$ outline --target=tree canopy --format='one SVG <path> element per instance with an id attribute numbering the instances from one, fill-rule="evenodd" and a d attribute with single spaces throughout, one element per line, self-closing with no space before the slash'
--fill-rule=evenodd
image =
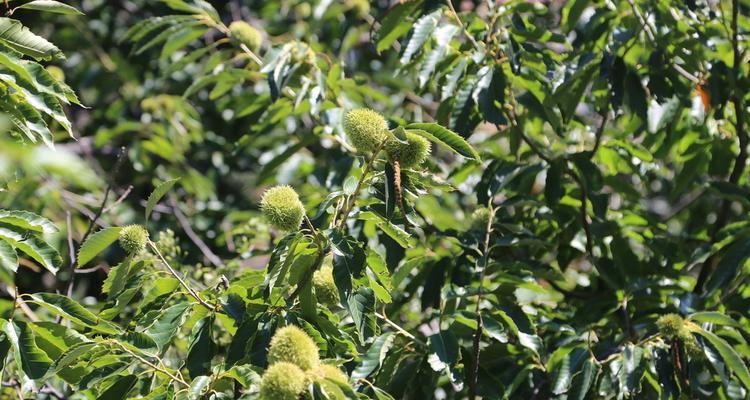
<path id="1" fill-rule="evenodd" d="M 747 167 L 750 114 L 750 0 L 474 0 L 277 0 L 273 1 L 139 0 L 106 1 L 8 0 L 0 22 L 0 397 L 52 399 L 600 399 L 744 399 L 750 397 L 750 190 Z"/>

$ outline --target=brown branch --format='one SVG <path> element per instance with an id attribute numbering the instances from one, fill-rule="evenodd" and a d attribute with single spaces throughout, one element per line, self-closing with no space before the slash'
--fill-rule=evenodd
<path id="1" fill-rule="evenodd" d="M 190 239 L 199 249 L 209 262 L 216 267 L 222 267 L 225 265 L 222 261 L 203 241 L 195 232 L 192 228 L 188 219 L 181 211 L 175 198 L 170 193 L 169 199 L 172 210 L 181 227 Z"/>
<path id="2" fill-rule="evenodd" d="M 339 221 L 338 228 L 341 229 L 346 223 L 348 216 L 355 204 L 358 195 L 362 188 L 363 183 L 373 166 L 378 155 L 385 145 L 388 139 L 387 137 L 380 144 L 373 153 L 365 167 L 354 191 L 347 202 L 346 202 Z"/>
<path id="3" fill-rule="evenodd" d="M 83 244 L 92 232 L 98 220 L 104 212 L 111 191 L 112 191 L 114 183 L 114 179 L 118 172 L 122 164 L 126 151 L 125 147 L 121 147 L 113 168 L 109 178 L 109 182 L 105 190 L 104 196 L 98 210 L 91 219 L 88 227 L 85 233 L 82 237 L 79 243 Z M 68 297 L 71 297 L 75 281 L 75 266 L 76 262 L 75 253 L 75 249 L 71 247 L 70 252 L 72 254 L 69 265 L 70 273 L 70 277 L 65 292 Z M 72 238 L 69 242 L 69 247 L 72 243 Z M 68 231 L 69 236 L 73 234 Z M 69 224 L 69 229 L 72 227 Z"/>
<path id="4" fill-rule="evenodd" d="M 199 296 L 198 293 L 193 290 L 171 266 L 168 262 L 163 256 L 155 244 L 150 240 L 148 240 L 148 244 L 151 249 L 157 256 L 162 262 L 168 270 L 178 281 L 188 293 L 191 296 L 202 305 L 211 311 L 217 311 L 216 307 L 208 303 Z"/>

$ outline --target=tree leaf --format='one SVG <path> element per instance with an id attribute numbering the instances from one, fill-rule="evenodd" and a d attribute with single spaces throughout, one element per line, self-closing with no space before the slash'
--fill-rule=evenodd
<path id="1" fill-rule="evenodd" d="M 45 39 L 36 35 L 18 21 L 8 18 L 0 17 L 0 42 L 4 43 L 15 50 L 39 60 L 48 60 L 54 58 L 65 58 L 60 49 Z"/>
<path id="2" fill-rule="evenodd" d="M 186 361 L 186 366 L 189 372 L 191 379 L 201 375 L 211 375 L 211 361 L 216 353 L 216 345 L 212 337 L 212 329 L 214 318 L 211 316 L 200 319 L 193 328 L 191 335 L 191 340 Z"/>
<path id="3" fill-rule="evenodd" d="M 18 260 L 16 252 L 13 246 L 6 241 L 0 237 L 0 267 L 7 269 L 13 272 L 16 272 L 18 267 Z"/>
<path id="4" fill-rule="evenodd" d="M 165 181 L 158 185 L 154 190 L 149 196 L 147 202 L 145 214 L 146 220 L 148 220 L 153 209 L 160 200 L 174 185 L 180 178 L 176 178 L 169 180 Z"/>
<path id="5" fill-rule="evenodd" d="M 376 338 L 365 354 L 363 356 L 358 366 L 352 373 L 351 378 L 354 380 L 365 379 L 381 366 L 388 352 L 393 345 L 396 335 L 391 332 L 387 332 Z"/>
<path id="6" fill-rule="evenodd" d="M 127 398 L 130 391 L 135 385 L 138 380 L 138 377 L 134 375 L 127 375 L 121 377 L 116 381 L 97 397 L 97 400 L 123 400 Z"/>
<path id="7" fill-rule="evenodd" d="M 109 227 L 101 230 L 89 236 L 85 242 L 81 246 L 78 252 L 77 259 L 77 265 L 79 268 L 85 265 L 105 249 L 117 240 L 122 229 L 121 227 Z"/>
<path id="8" fill-rule="evenodd" d="M 439 9 L 431 13 L 422 16 L 413 26 L 411 35 L 400 59 L 401 64 L 407 64 L 412 58 L 422 47 L 425 42 L 430 36 L 435 28 L 442 14 L 442 9 Z"/>
<path id="9" fill-rule="evenodd" d="M 14 210 L 0 210 L 0 222 L 14 225 L 25 230 L 28 230 L 40 233 L 53 233 L 58 232 L 58 228 L 48 219 L 28 211 Z"/>
<path id="10" fill-rule="evenodd" d="M 750 372 L 740 356 L 732 347 L 731 345 L 714 333 L 704 329 L 698 325 L 692 324 L 686 324 L 687 328 L 691 331 L 703 337 L 716 349 L 726 365 L 740 380 L 746 388 L 750 390 Z"/>
<path id="11" fill-rule="evenodd" d="M 440 144 L 467 158 L 480 161 L 481 159 L 478 153 L 470 146 L 466 140 L 456 133 L 435 123 L 411 123 L 406 125 L 406 129 L 413 133 L 423 136 L 430 140 Z"/>
<path id="12" fill-rule="evenodd" d="M 184 302 L 174 305 L 164 310 L 154 322 L 145 329 L 144 333 L 151 337 L 157 345 L 160 351 L 163 352 L 166 346 L 171 340 L 184 321 L 187 315 L 186 311 L 191 304 Z"/>
<path id="13" fill-rule="evenodd" d="M 61 14 L 76 15 L 83 15 L 83 13 L 76 8 L 67 4 L 53 0 L 33 0 L 14 8 L 17 9 L 28 9 L 48 12 Z"/>
<path id="14" fill-rule="evenodd" d="M 27 323 L 19 321 L 2 321 L 4 331 L 13 347 L 16 361 L 20 370 L 31 379 L 39 379 L 45 376 L 51 365 L 52 361 L 37 345 L 32 332 Z"/>
<path id="15" fill-rule="evenodd" d="M 85 326 L 101 333 L 110 334 L 118 333 L 120 329 L 115 325 L 101 318 L 85 308 L 77 302 L 65 296 L 53 293 L 36 293 L 25 295 L 31 300 L 27 300 L 43 307 L 57 315 L 65 318 L 77 324 Z"/>

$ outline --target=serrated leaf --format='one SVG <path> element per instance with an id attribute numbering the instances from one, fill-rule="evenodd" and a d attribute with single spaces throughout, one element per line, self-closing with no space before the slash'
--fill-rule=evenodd
<path id="1" fill-rule="evenodd" d="M 83 13 L 76 8 L 67 4 L 53 0 L 34 0 L 14 8 L 17 9 L 27 9 L 61 14 L 74 15 L 83 15 Z"/>
<path id="2" fill-rule="evenodd" d="M 731 326 L 736 328 L 743 329 L 742 323 L 741 324 L 730 317 L 726 315 L 719 312 L 705 311 L 703 312 L 697 312 L 692 314 L 688 316 L 688 319 L 694 321 L 719 325 Z"/>
<path id="3" fill-rule="evenodd" d="M 122 229 L 121 227 L 109 227 L 101 230 L 89 236 L 79 249 L 77 257 L 77 265 L 79 268 L 85 265 L 105 249 L 117 240 Z"/>
<path id="4" fill-rule="evenodd" d="M 53 58 L 64 58 L 63 54 L 60 49 L 45 39 L 36 35 L 18 21 L 8 18 L 0 17 L 0 42 L 4 43 L 15 50 L 39 60 L 47 60 Z"/>
<path id="5" fill-rule="evenodd" d="M 160 351 L 164 350 L 166 346 L 171 340 L 185 319 L 187 315 L 186 311 L 190 305 L 189 303 L 178 303 L 164 310 L 156 320 L 151 325 L 147 327 L 144 333 L 151 337 L 158 347 Z"/>
<path id="6" fill-rule="evenodd" d="M 161 199 L 174 185 L 180 178 L 177 178 L 165 181 L 158 185 L 154 190 L 149 196 L 147 201 L 145 217 L 147 221 L 148 220 L 153 209 L 156 205 Z"/>
<path id="7" fill-rule="evenodd" d="M 716 349 L 726 365 L 740 380 L 746 388 L 750 390 L 750 372 L 741 357 L 732 347 L 732 346 L 723 339 L 714 333 L 694 324 L 686 324 L 687 328 L 691 331 L 703 337 Z"/>
<path id="8" fill-rule="evenodd" d="M 444 146 L 449 149 L 467 158 L 481 161 L 480 156 L 466 140 L 456 133 L 435 123 L 411 123 L 406 126 L 406 129 L 413 133 L 417 134 Z"/>
<path id="9" fill-rule="evenodd" d="M 0 238 L 0 267 L 7 269 L 13 272 L 16 272 L 18 267 L 18 260 L 16 252 L 13 246 L 12 246 L 6 241 Z"/>
<path id="10" fill-rule="evenodd" d="M 425 42 L 430 36 L 436 27 L 442 13 L 442 9 L 439 9 L 431 13 L 423 16 L 414 24 L 411 35 L 400 59 L 401 64 L 407 64 L 412 58 L 422 47 Z"/>
<path id="11" fill-rule="evenodd" d="M 388 352 L 393 345 L 396 335 L 391 332 L 387 332 L 377 338 L 372 344 L 362 358 L 357 368 L 353 371 L 351 376 L 353 380 L 365 379 L 381 366 Z"/>
<path id="12" fill-rule="evenodd" d="M 13 347 L 16 361 L 20 370 L 31 379 L 40 379 L 46 374 L 52 364 L 52 360 L 38 347 L 32 332 L 27 323 L 19 321 L 2 321 L 3 325 L 3 329 Z"/>
<path id="13" fill-rule="evenodd" d="M 192 331 L 191 336 L 191 340 L 186 361 L 186 366 L 189 372 L 191 379 L 201 375 L 210 375 L 211 369 L 211 362 L 216 352 L 216 345 L 212 337 L 212 333 L 213 317 L 204 317 L 204 318 L 197 322 Z"/>
<path id="14" fill-rule="evenodd" d="M 54 233 L 58 231 L 58 228 L 48 219 L 28 211 L 12 210 L 0 210 L 0 222 L 11 224 L 27 230 L 34 231 L 40 233 Z"/>
<path id="15" fill-rule="evenodd" d="M 36 293 L 24 295 L 31 300 L 25 300 L 41 306 L 53 313 L 69 320 L 77 324 L 88 327 L 98 332 L 108 334 L 114 334 L 119 331 L 119 327 L 101 318 L 85 308 L 76 301 L 65 296 L 53 293 Z"/>

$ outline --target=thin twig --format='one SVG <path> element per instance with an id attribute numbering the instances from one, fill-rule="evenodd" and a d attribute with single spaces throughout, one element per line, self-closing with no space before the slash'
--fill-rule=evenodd
<path id="1" fill-rule="evenodd" d="M 120 349 L 132 356 L 141 362 L 154 370 L 162 373 L 168 376 L 172 380 L 181 384 L 187 387 L 190 387 L 190 384 L 183 379 L 169 372 L 165 367 L 161 367 L 157 365 L 152 363 L 146 359 L 128 349 L 128 348 L 116 341 L 109 342 L 117 345 Z"/>
<path id="2" fill-rule="evenodd" d="M 598 129 L 595 134 L 595 141 L 594 145 L 589 154 L 589 159 L 593 158 L 597 152 L 599 147 L 600 147 L 601 141 L 603 135 L 604 129 L 608 121 L 609 113 L 606 109 L 601 112 L 602 120 Z"/>
<path id="3" fill-rule="evenodd" d="M 124 201 L 133 189 L 133 185 L 129 185 L 116 201 L 111 204 L 104 209 L 103 213 L 105 214 L 112 210 L 112 209 L 116 207 Z"/>
<path id="4" fill-rule="evenodd" d="M 480 51 L 484 50 L 467 29 L 461 20 L 452 3 L 452 0 L 446 0 L 446 4 L 448 5 L 450 12 L 452 16 L 456 21 L 459 25 L 465 35 L 476 49 Z"/>
<path id="5" fill-rule="evenodd" d="M 170 193 L 169 199 L 172 210 L 181 227 L 190 239 L 199 249 L 209 262 L 216 267 L 222 267 L 225 265 L 222 261 L 203 241 L 195 232 L 192 228 L 186 216 L 181 211 L 175 198 Z"/>
<path id="6" fill-rule="evenodd" d="M 202 305 L 211 311 L 216 311 L 216 307 L 208 303 L 199 296 L 182 278 L 171 266 L 163 256 L 154 243 L 149 239 L 148 242 L 149 246 L 166 267 L 169 271 L 187 291 L 188 293 Z"/>
<path id="7" fill-rule="evenodd" d="M 103 213 L 114 184 L 114 179 L 120 168 L 126 152 L 125 147 L 121 147 L 120 151 L 118 155 L 111 173 L 109 179 L 104 196 L 98 210 L 91 219 L 88 227 L 85 233 L 82 237 L 79 243 L 84 243 L 92 232 L 98 220 Z M 72 296 L 73 289 L 75 281 L 75 270 L 76 260 L 74 255 L 75 250 L 72 248 L 70 249 L 72 255 L 69 266 L 70 272 L 70 277 L 65 292 L 68 297 Z"/>
<path id="8" fill-rule="evenodd" d="M 382 320 L 387 324 L 395 329 L 399 333 L 404 336 L 410 339 L 416 343 L 422 346 L 426 347 L 428 345 L 424 341 L 420 340 L 397 324 L 388 318 L 383 314 L 375 312 L 374 315 Z"/>
<path id="9" fill-rule="evenodd" d="M 377 157 L 389 138 L 385 138 L 380 144 L 373 153 L 372 157 L 369 160 L 365 167 L 354 191 L 345 205 L 345 207 L 341 214 L 340 220 L 338 226 L 339 229 L 343 228 L 350 213 L 356 202 L 357 197 L 362 188 L 363 184 L 373 165 Z"/>
<path id="10" fill-rule="evenodd" d="M 478 380 L 480 353 L 480 344 L 483 328 L 483 321 L 481 313 L 481 304 L 483 300 L 484 288 L 484 281 L 489 258 L 490 239 L 492 232 L 492 225 L 494 218 L 495 210 L 492 204 L 492 198 L 488 202 L 489 216 L 485 227 L 484 248 L 482 252 L 481 264 L 481 268 L 479 268 L 479 287 L 477 292 L 476 305 L 476 322 L 477 326 L 473 338 L 473 348 L 474 362 L 469 389 L 469 399 L 473 400 L 476 396 Z M 480 266 L 479 261 L 476 267 Z"/>

